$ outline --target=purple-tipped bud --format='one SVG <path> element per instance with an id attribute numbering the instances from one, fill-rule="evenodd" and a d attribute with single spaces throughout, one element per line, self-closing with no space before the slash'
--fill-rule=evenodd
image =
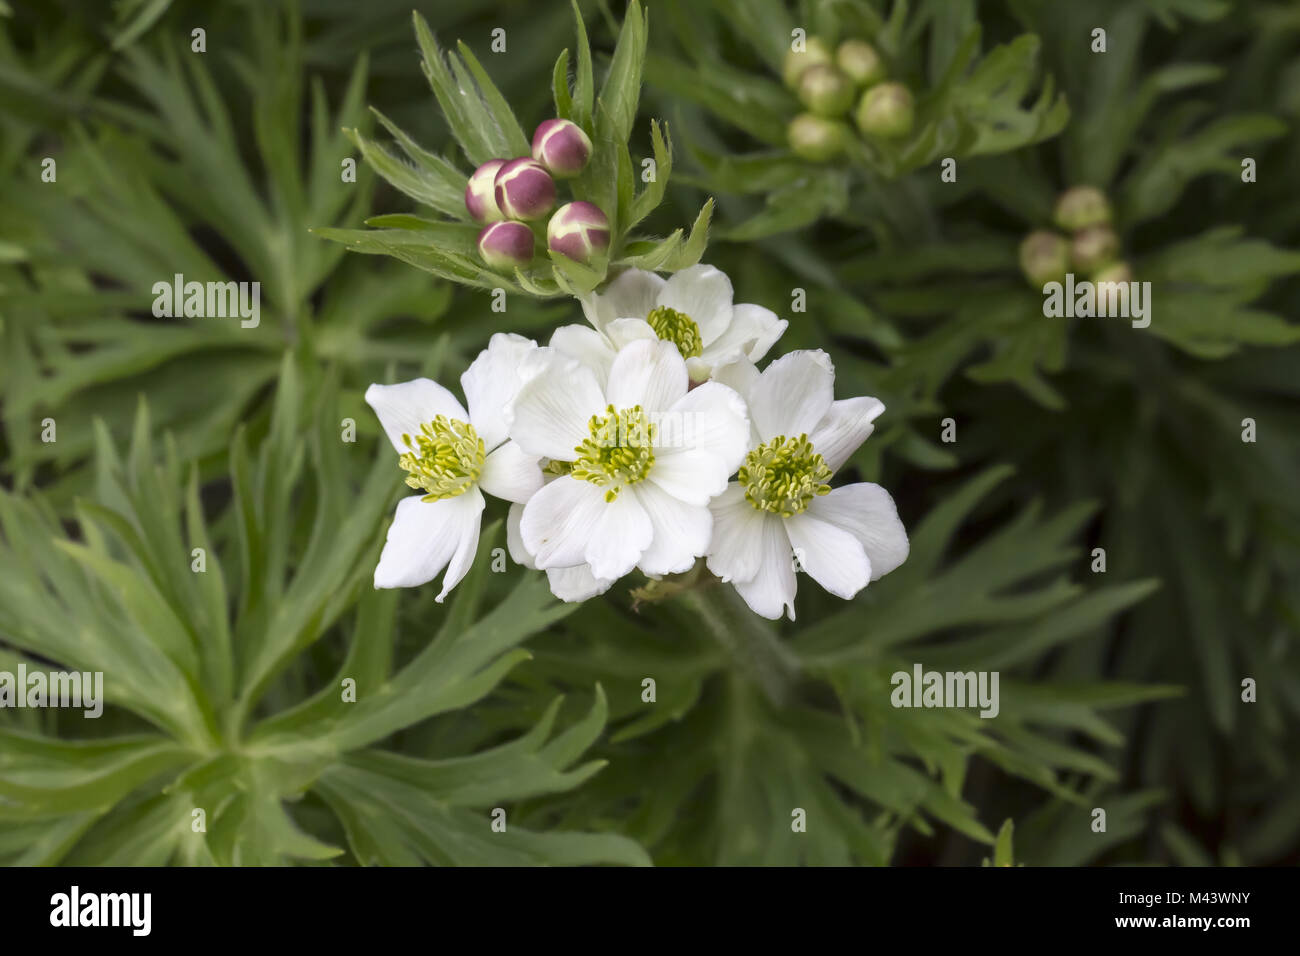
<path id="1" fill-rule="evenodd" d="M 588 263 L 598 254 L 608 249 L 610 242 L 610 231 L 608 219 L 598 207 L 588 202 L 578 201 L 563 205 L 550 219 L 547 229 L 548 248 L 581 263 Z"/>
<path id="2" fill-rule="evenodd" d="M 488 266 L 495 269 L 509 269 L 526 266 L 533 259 L 534 237 L 531 229 L 522 223 L 510 221 L 500 221 L 488 225 L 478 234 L 478 247 L 481 257 Z"/>
<path id="3" fill-rule="evenodd" d="M 494 187 L 496 204 L 505 218 L 515 220 L 533 220 L 542 218 L 554 208 L 556 199 L 556 186 L 550 175 L 541 164 L 529 158 L 518 158 L 506 162 L 496 173 Z"/>
<path id="4" fill-rule="evenodd" d="M 568 120 L 556 118 L 544 121 L 537 127 L 532 142 L 532 158 L 541 164 L 556 178 L 569 178 L 578 175 L 587 165 L 591 157 L 592 143 L 586 133 L 576 124 Z"/>
<path id="5" fill-rule="evenodd" d="M 507 161 L 500 159 L 493 159 L 479 166 L 470 177 L 466 185 L 464 201 L 467 210 L 474 219 L 481 223 L 501 222 L 505 217 L 495 201 L 495 175 Z"/>

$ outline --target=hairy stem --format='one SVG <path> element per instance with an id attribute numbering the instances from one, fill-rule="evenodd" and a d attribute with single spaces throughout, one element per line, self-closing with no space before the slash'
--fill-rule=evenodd
<path id="1" fill-rule="evenodd" d="M 800 666 L 796 657 L 780 639 L 774 626 L 751 611 L 732 588 L 715 582 L 681 592 L 680 599 L 704 625 L 704 629 L 722 646 L 744 676 L 759 687 L 771 702 L 778 707 L 786 703 L 799 676 Z"/>

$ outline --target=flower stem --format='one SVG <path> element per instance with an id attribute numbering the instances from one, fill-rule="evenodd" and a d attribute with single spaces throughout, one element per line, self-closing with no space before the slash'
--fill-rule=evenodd
<path id="1" fill-rule="evenodd" d="M 800 666 L 796 657 L 785 645 L 771 624 L 753 613 L 733 589 L 714 581 L 679 593 L 680 599 L 704 625 L 705 629 L 737 665 L 741 673 L 760 688 L 771 702 L 779 707 L 786 703 L 799 676 Z"/>

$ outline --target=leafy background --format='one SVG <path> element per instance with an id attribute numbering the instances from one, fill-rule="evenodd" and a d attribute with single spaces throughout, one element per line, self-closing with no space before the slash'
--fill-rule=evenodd
<path id="1" fill-rule="evenodd" d="M 361 394 L 367 384 L 426 374 L 451 380 L 498 329 L 539 336 L 579 315 L 571 299 L 512 294 L 502 315 L 484 291 L 330 240 L 387 213 L 437 214 L 403 187 L 403 168 L 359 162 L 356 184 L 339 182 L 340 161 L 400 132 L 465 173 L 471 169 L 421 73 L 410 0 L 0 2 L 0 468 L 0 666 L 105 670 L 109 705 L 100 721 L 57 710 L 0 710 L 0 859 L 8 863 L 658 864 L 1300 863 L 1300 604 L 1298 333 L 1300 200 L 1288 172 L 1300 167 L 1300 12 L 1289 2 L 965 0 L 651 0 L 645 53 L 616 58 L 624 4 L 581 3 L 599 91 L 645 77 L 627 154 L 653 155 L 652 118 L 671 130 L 673 174 L 644 234 L 664 238 L 713 209 L 706 260 L 730 273 L 739 295 L 793 320 L 781 347 L 831 350 L 842 394 L 877 394 L 889 409 L 851 471 L 892 489 L 913 539 L 910 561 L 848 604 L 803 587 L 796 622 L 773 626 L 690 593 L 647 605 L 620 588 L 577 609 L 552 601 L 539 574 L 493 567 L 504 529 L 491 525 L 472 573 L 444 608 L 429 589 L 376 593 L 368 583 L 401 481 Z M 874 37 L 919 101 L 918 131 L 896 150 L 814 167 L 784 149 L 782 130 L 798 104 L 779 82 L 779 55 L 795 23 L 821 35 Z M 1019 240 L 1048 221 L 1056 194 L 1084 182 L 1109 193 L 1133 271 L 1156 287 L 1150 330 L 1099 320 L 1047 320 L 1016 266 Z M 443 48 L 465 41 L 526 130 L 551 114 L 556 56 L 576 75 L 582 47 L 568 3 L 414 3 Z M 1002 715 L 892 709 L 888 675 L 909 665 L 1002 672 Z M 173 275 L 262 282 L 262 324 L 151 317 L 151 285 Z M 941 157 L 958 158 L 958 182 L 939 182 Z M 1089 52 L 1092 27 L 1108 29 L 1108 53 Z M 1239 701 L 1244 676 L 1259 681 L 1259 703 Z M 1257 159 L 1258 183 L 1240 182 L 1241 157 Z M 1091 807 L 1108 809 L 1107 833 L 1091 832 Z M 190 29 L 207 30 L 207 53 L 190 52 Z M 791 832 L 791 808 L 807 810 L 808 833 Z M 490 52 L 493 28 L 507 29 L 508 53 Z M 358 703 L 340 701 L 342 678 L 357 680 Z M 1258 442 L 1240 441 L 1242 418 L 1257 420 Z M 1090 572 L 1092 548 L 1106 548 L 1107 572 Z M 45 156 L 57 159 L 57 183 L 39 180 Z M 657 703 L 641 702 L 643 678 L 657 680 Z M 507 810 L 507 832 L 490 831 L 492 809 Z M 958 441 L 940 441 L 942 419 L 957 421 Z M 807 312 L 790 313 L 794 288 L 806 290 Z M 190 571 L 194 547 L 206 549 L 207 571 Z M 40 441 L 44 418 L 57 421 L 57 442 Z"/>

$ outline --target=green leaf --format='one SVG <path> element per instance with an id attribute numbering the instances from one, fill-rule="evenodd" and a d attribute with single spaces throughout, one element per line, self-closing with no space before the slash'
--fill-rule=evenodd
<path id="1" fill-rule="evenodd" d="M 406 154 L 416 165 L 412 166 L 402 161 L 380 145 L 368 140 L 356 130 L 346 130 L 347 134 L 360 150 L 365 161 L 385 180 L 405 194 L 447 215 L 464 220 L 469 217 L 464 205 L 464 194 L 467 178 L 445 160 L 422 149 L 378 111 L 374 110 L 376 117 L 394 136 Z"/>
<path id="2" fill-rule="evenodd" d="M 610 143 L 624 144 L 628 140 L 639 102 L 648 28 L 648 13 L 643 13 L 639 0 L 631 0 L 628 6 L 608 74 L 599 94 L 599 106 L 595 118 L 595 130 L 601 140 Z"/>

